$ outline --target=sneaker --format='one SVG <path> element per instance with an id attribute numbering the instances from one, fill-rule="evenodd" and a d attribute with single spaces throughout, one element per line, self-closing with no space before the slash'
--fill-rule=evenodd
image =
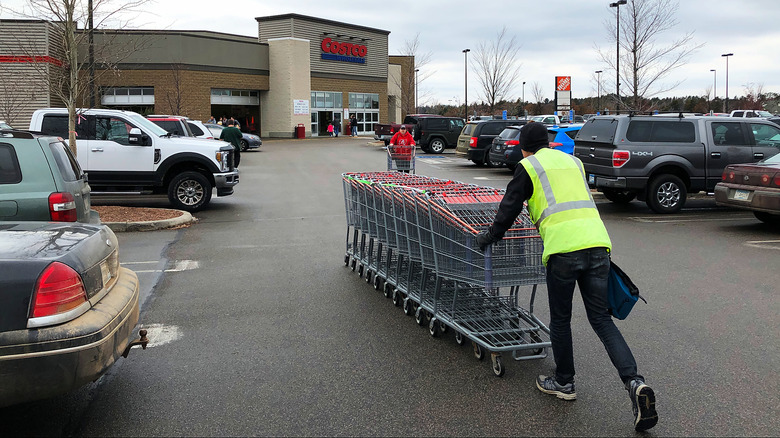
<path id="1" fill-rule="evenodd" d="M 632 403 L 632 407 L 635 420 L 635 430 L 640 431 L 647 430 L 655 426 L 658 420 L 658 416 L 655 407 L 655 398 L 654 391 L 640 379 L 633 379 L 627 386 Z"/>
<path id="2" fill-rule="evenodd" d="M 576 395 L 574 382 L 563 385 L 558 384 L 553 377 L 539 375 L 536 381 L 536 385 L 539 390 L 547 394 L 551 394 L 563 400 L 576 400 Z"/>

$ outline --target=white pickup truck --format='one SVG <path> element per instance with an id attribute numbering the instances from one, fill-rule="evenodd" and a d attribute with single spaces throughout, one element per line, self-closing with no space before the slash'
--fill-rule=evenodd
<path id="1" fill-rule="evenodd" d="M 77 142 L 77 160 L 88 176 L 88 181 L 94 195 L 102 192 L 144 194 L 166 194 L 173 207 L 193 212 L 202 209 L 211 201 L 213 187 L 217 189 L 217 196 L 230 196 L 239 181 L 239 174 L 233 163 L 233 148 L 229 143 L 211 140 L 174 136 L 135 112 L 106 109 L 78 110 L 76 126 Z M 49 108 L 35 111 L 30 122 L 30 130 L 61 137 L 67 142 L 68 136 L 68 117 L 66 108 Z"/>

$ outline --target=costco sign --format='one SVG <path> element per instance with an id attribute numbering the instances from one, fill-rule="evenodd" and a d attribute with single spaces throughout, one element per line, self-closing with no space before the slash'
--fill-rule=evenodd
<path id="1" fill-rule="evenodd" d="M 367 52 L 367 48 L 365 45 L 334 41 L 330 38 L 324 38 L 321 43 L 321 59 L 328 60 L 340 61 L 358 63 L 364 64 Z"/>

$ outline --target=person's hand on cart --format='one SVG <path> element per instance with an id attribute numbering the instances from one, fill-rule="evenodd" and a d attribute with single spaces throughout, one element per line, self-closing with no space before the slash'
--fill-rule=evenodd
<path id="1" fill-rule="evenodd" d="M 476 242 L 479 247 L 480 251 L 484 252 L 488 246 L 501 240 L 500 236 L 498 238 L 492 235 L 489 229 L 486 229 L 477 234 L 476 238 Z"/>

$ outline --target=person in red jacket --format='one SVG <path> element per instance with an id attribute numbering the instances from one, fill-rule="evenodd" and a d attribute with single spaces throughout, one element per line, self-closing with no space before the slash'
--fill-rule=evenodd
<path id="1" fill-rule="evenodd" d="M 411 168 L 411 161 L 415 146 L 415 142 L 412 135 L 408 133 L 405 125 L 401 125 L 398 132 L 391 138 L 388 148 L 389 152 L 391 152 L 396 165 L 397 170 L 403 172 L 408 173 Z"/>

